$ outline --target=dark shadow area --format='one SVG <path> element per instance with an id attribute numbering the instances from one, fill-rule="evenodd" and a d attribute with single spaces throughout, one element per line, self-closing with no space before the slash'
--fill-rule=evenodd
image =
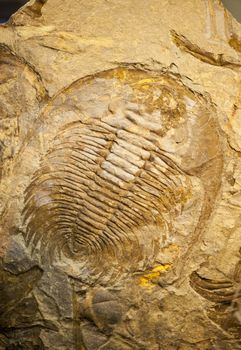
<path id="1" fill-rule="evenodd" d="M 15 13 L 18 9 L 26 3 L 29 1 L 27 0 L 0 0 L 0 23 L 4 23 L 7 22 L 11 15 Z"/>
<path id="2" fill-rule="evenodd" d="M 222 0 L 222 1 L 224 5 L 237 20 L 238 21 L 241 23 L 241 0 Z"/>

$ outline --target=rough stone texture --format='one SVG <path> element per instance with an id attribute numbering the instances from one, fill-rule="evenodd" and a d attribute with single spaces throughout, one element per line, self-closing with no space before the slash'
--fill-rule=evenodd
<path id="1" fill-rule="evenodd" d="M 11 18 L 8 24 L 0 27 L 0 207 L 1 217 L 0 240 L 0 349 L 141 350 L 241 349 L 241 157 L 241 27 L 216 0 L 205 0 L 173 0 L 102 0 L 84 1 L 36 0 L 28 3 Z"/>

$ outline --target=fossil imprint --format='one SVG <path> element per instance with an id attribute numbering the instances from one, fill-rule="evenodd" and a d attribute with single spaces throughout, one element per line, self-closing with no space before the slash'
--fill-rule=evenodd
<path id="1" fill-rule="evenodd" d="M 33 175 L 31 181 L 25 192 L 23 212 L 26 242 L 33 248 L 40 242 L 42 252 L 46 251 L 52 256 L 55 251 L 74 258 L 83 255 L 95 255 L 105 251 L 114 252 L 121 252 L 131 245 L 138 244 L 138 229 L 151 223 L 161 228 L 170 224 L 192 196 L 192 186 L 191 177 L 196 176 L 202 181 L 205 193 L 198 226 L 199 232 L 209 215 L 220 184 L 220 173 L 222 166 L 222 154 L 218 129 L 212 109 L 203 97 L 191 91 L 175 78 L 167 74 L 159 74 L 124 68 L 118 68 L 79 80 L 51 100 L 44 113 L 51 115 L 54 111 L 58 124 L 52 126 L 55 135 L 49 142 L 48 148 L 42 158 L 39 168 Z"/>

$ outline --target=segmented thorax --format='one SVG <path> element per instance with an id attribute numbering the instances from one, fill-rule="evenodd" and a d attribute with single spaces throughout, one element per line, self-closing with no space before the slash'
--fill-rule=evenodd
<path id="1" fill-rule="evenodd" d="M 51 109 L 57 108 L 59 116 L 61 110 L 64 116 L 74 110 L 78 118 L 64 118 L 54 132 L 55 136 L 49 144 L 49 148 L 43 157 L 39 168 L 35 173 L 26 191 L 25 198 L 24 218 L 26 226 L 26 239 L 34 247 L 41 241 L 41 251 L 53 252 L 57 250 L 68 256 L 95 255 L 105 251 L 114 252 L 122 252 L 132 246 L 141 247 L 138 234 L 141 228 L 155 225 L 160 228 L 170 224 L 192 195 L 191 182 L 187 174 L 189 170 L 195 168 L 208 161 L 219 151 L 217 146 L 207 152 L 208 144 L 200 151 L 200 144 L 205 141 L 217 143 L 218 135 L 209 121 L 210 116 L 206 114 L 200 115 L 200 103 L 189 90 L 168 76 L 154 76 L 141 71 L 122 69 L 115 69 L 78 82 L 52 101 Z"/>

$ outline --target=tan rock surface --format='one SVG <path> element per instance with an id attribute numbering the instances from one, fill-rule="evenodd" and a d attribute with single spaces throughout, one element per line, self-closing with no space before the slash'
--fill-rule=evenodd
<path id="1" fill-rule="evenodd" d="M 8 24 L 0 26 L 0 209 L 1 215 L 0 240 L 0 349 L 61 349 L 108 350 L 241 349 L 241 220 L 241 27 L 223 7 L 219 1 L 211 0 L 177 0 L 100 0 L 87 1 L 31 0 L 11 18 Z"/>

